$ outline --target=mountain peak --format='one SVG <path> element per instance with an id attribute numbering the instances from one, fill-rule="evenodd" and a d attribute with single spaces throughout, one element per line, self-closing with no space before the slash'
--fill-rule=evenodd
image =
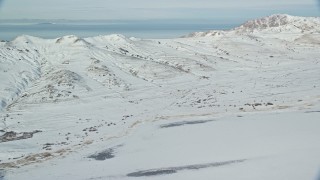
<path id="1" fill-rule="evenodd" d="M 303 17 L 293 16 L 286 14 L 275 14 L 273 15 L 253 20 L 250 20 L 243 24 L 241 26 L 234 29 L 235 30 L 239 32 L 248 32 L 259 31 L 268 30 L 277 32 L 288 31 L 295 31 L 299 32 L 312 31 L 316 30 L 316 31 L 320 30 L 320 18 L 310 17 Z"/>
<path id="2" fill-rule="evenodd" d="M 276 33 L 274 34 L 281 33 L 290 33 L 301 34 L 320 33 L 320 17 L 304 17 L 294 16 L 286 14 L 274 14 L 269 16 L 248 21 L 236 28 L 229 30 L 223 31 L 213 30 L 206 32 L 195 32 L 183 37 L 202 37 L 211 36 L 218 37 L 226 35 L 230 33 L 232 34 L 235 33 L 241 34 L 254 33 Z"/>

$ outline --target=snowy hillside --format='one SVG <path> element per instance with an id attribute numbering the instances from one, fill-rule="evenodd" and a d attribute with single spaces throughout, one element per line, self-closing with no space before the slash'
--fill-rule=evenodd
<path id="1" fill-rule="evenodd" d="M 237 28 L 235 28 L 236 31 L 245 32 L 261 31 L 263 30 L 276 32 L 299 33 L 299 32 L 303 33 L 320 32 L 320 28 L 319 26 L 320 22 L 320 18 L 318 17 L 300 17 L 281 14 L 278 14 L 263 18 L 249 21 Z"/>
<path id="2" fill-rule="evenodd" d="M 261 34 L 265 33 L 268 34 L 272 33 L 281 34 L 309 34 L 320 33 L 320 17 L 300 17 L 283 14 L 277 14 L 273 15 L 259 19 L 251 20 L 245 23 L 240 26 L 230 30 L 224 31 L 219 31 L 197 32 L 193 33 L 186 36 L 187 37 L 196 37 L 215 36 L 219 36 L 229 34 Z"/>
<path id="3" fill-rule="evenodd" d="M 0 42 L 0 180 L 51 179 L 196 179 L 242 179 L 251 180 L 316 179 L 320 169 L 320 130 L 320 18 L 308 18 L 285 15 L 274 15 L 268 17 L 248 22 L 230 31 L 212 31 L 205 33 L 194 33 L 184 38 L 170 39 L 146 39 L 130 38 L 119 35 L 111 35 L 83 38 L 70 35 L 55 39 L 44 39 L 23 35 L 10 42 Z"/>

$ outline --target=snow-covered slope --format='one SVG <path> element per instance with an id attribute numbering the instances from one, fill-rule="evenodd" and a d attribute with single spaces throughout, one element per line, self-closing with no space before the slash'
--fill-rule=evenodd
<path id="1" fill-rule="evenodd" d="M 320 17 L 303 17 L 293 16 L 285 14 L 277 14 L 258 19 L 248 21 L 240 26 L 230 30 L 222 31 L 195 32 L 184 37 L 204 37 L 211 36 L 215 37 L 228 34 L 265 34 L 263 33 L 272 34 L 307 34 L 320 33 Z"/>
<path id="2" fill-rule="evenodd" d="M 175 179 L 282 179 L 315 179 L 320 167 L 319 145 L 320 107 L 320 58 L 319 19 L 288 16 L 289 15 L 275 15 L 258 20 L 250 21 L 239 27 L 229 31 L 212 31 L 205 34 L 197 33 L 186 38 L 172 39 L 146 39 L 128 38 L 121 35 L 112 35 L 83 38 L 68 36 L 55 39 L 44 39 L 23 35 L 10 42 L 0 42 L 0 179 Z"/>
<path id="3" fill-rule="evenodd" d="M 301 33 L 308 33 L 315 32 L 319 33 L 320 32 L 320 28 L 319 26 L 320 22 L 320 18 L 318 17 L 302 17 L 292 16 L 284 14 L 276 14 L 278 15 L 274 15 L 259 19 L 249 21 L 237 28 L 235 28 L 236 31 L 243 32 L 252 32 L 257 31 L 261 32 L 268 31 L 274 32 Z"/>

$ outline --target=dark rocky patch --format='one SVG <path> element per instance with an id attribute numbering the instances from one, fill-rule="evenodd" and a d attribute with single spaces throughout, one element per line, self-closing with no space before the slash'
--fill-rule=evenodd
<path id="1" fill-rule="evenodd" d="M 320 113 L 320 111 L 307 111 L 304 113 Z"/>
<path id="2" fill-rule="evenodd" d="M 92 132 L 97 131 L 97 128 L 95 127 L 89 127 L 91 128 L 87 128 L 83 129 L 83 131 L 87 131 Z"/>
<path id="3" fill-rule="evenodd" d="M 121 53 L 125 54 L 130 52 L 129 51 L 123 48 L 119 48 L 120 52 L 121 50 Z"/>
<path id="4" fill-rule="evenodd" d="M 201 124 L 213 121 L 214 120 L 200 120 L 198 121 L 188 121 L 178 122 L 167 124 L 162 125 L 159 127 L 163 128 L 167 128 L 181 126 L 188 125 Z"/>
<path id="5" fill-rule="evenodd" d="M 35 130 L 37 131 L 29 132 L 25 132 L 19 133 L 12 131 L 4 133 L 1 137 L 0 135 L 0 143 L 11 141 L 26 139 L 32 138 L 33 136 L 33 134 L 38 133 L 43 131 Z"/>
<path id="6" fill-rule="evenodd" d="M 5 174 L 4 170 L 0 169 L 0 180 L 4 180 L 5 176 Z"/>
<path id="7" fill-rule="evenodd" d="M 231 161 L 228 161 L 211 163 L 203 164 L 191 165 L 175 167 L 161 168 L 157 169 L 153 169 L 138 171 L 127 174 L 128 177 L 136 177 L 153 176 L 169 174 L 177 173 L 177 172 L 185 170 L 196 170 L 213 167 L 217 167 L 227 165 L 244 162 L 246 160 L 235 160 Z"/>
<path id="8" fill-rule="evenodd" d="M 135 177 L 150 176 L 155 176 L 159 175 L 172 174 L 177 172 L 176 170 L 168 169 L 161 169 L 157 170 L 143 171 L 141 171 L 135 172 L 127 174 L 127 176 L 131 177 Z"/>
<path id="9" fill-rule="evenodd" d="M 113 148 L 109 148 L 111 149 L 108 149 L 104 151 L 88 156 L 88 158 L 91 158 L 96 160 L 101 161 L 108 159 L 111 159 L 115 157 L 114 153 L 114 149 Z"/>

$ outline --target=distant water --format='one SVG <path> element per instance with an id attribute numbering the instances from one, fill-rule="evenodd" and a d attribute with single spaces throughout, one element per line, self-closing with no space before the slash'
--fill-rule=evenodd
<path id="1" fill-rule="evenodd" d="M 149 21 L 115 22 L 100 22 L 78 21 L 76 22 L 58 22 L 54 23 L 32 22 L 21 23 L 11 22 L 0 22 L 0 40 L 11 40 L 18 36 L 23 35 L 23 34 L 45 38 L 55 38 L 67 35 L 75 35 L 81 37 L 89 37 L 101 35 L 116 34 L 122 34 L 128 37 L 147 38 L 173 38 L 182 36 L 194 32 L 213 30 L 231 29 L 239 24 L 210 23 L 212 22 L 181 22 Z"/>

